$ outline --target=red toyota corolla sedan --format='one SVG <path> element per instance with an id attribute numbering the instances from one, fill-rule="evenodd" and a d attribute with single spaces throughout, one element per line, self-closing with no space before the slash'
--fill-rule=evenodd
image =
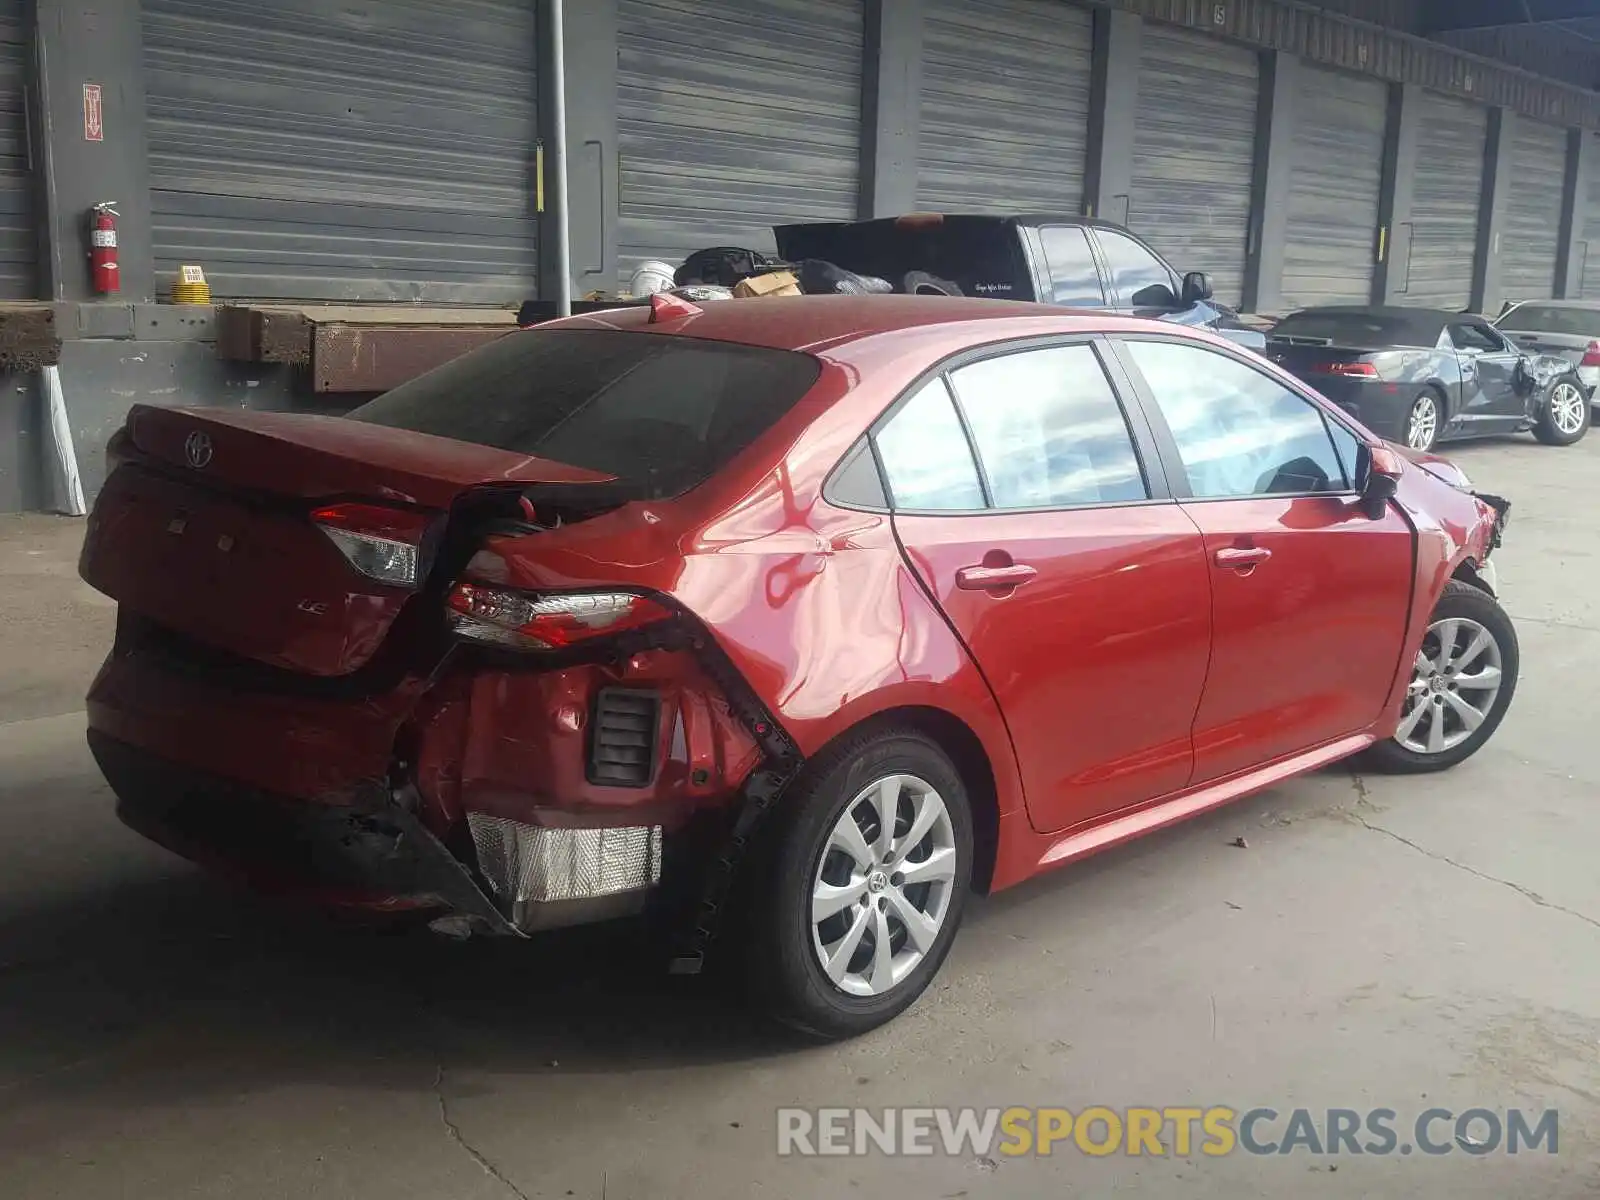
<path id="1" fill-rule="evenodd" d="M 443 932 L 508 934 L 644 911 L 666 917 L 680 971 L 727 946 L 776 1015 L 822 1036 L 848 1036 L 892 1018 L 925 988 L 949 949 L 970 891 L 989 892 L 1362 750 L 1394 769 L 1446 768 L 1477 751 L 1505 715 L 1517 680 L 1518 639 L 1492 593 L 1505 501 L 1481 496 L 1444 460 L 1401 455 L 1271 364 L 1202 331 L 1000 301 L 897 297 L 820 297 L 694 305 L 675 299 L 514 333 L 341 417 L 135 407 L 117 437 L 83 550 L 82 576 L 121 605 L 116 644 L 89 694 L 90 741 L 130 826 L 179 853 L 255 884 L 334 904 L 416 912 Z"/>

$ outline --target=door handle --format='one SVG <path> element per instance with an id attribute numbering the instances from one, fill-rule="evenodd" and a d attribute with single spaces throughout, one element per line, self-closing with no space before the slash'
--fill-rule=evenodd
<path id="1" fill-rule="evenodd" d="M 1226 547 L 1217 550 L 1214 555 L 1214 561 L 1218 567 L 1239 570 L 1249 570 L 1271 558 L 1272 554 L 1271 549 L 1263 548 Z"/>
<path id="2" fill-rule="evenodd" d="M 987 590 L 1010 589 L 1033 580 L 1037 575 L 1036 569 L 1024 564 L 1013 564 L 1004 566 L 967 566 L 958 570 L 956 576 L 957 587 L 964 590 Z"/>

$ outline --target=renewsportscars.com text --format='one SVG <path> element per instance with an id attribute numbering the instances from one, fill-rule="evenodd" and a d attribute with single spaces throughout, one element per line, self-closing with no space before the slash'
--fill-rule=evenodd
<path id="1" fill-rule="evenodd" d="M 1407 1118 L 1390 1108 L 1310 1110 L 1197 1105 L 1157 1107 L 1011 1108 L 783 1108 L 777 1112 L 777 1151 L 780 1156 L 840 1156 L 878 1154 L 896 1156 L 1049 1156 L 1056 1153 L 1138 1157 L 1258 1155 L 1440 1156 L 1540 1153 L 1554 1156 L 1559 1150 L 1558 1110 L 1428 1109 Z"/>

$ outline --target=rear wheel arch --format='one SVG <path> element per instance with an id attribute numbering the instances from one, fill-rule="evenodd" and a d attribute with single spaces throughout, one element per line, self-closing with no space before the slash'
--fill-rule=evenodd
<path id="1" fill-rule="evenodd" d="M 865 738 L 877 732 L 900 731 L 920 734 L 935 744 L 952 761 L 966 788 L 972 815 L 974 851 L 971 878 L 972 890 L 984 895 L 989 891 L 998 852 L 999 792 L 993 765 L 980 737 L 963 719 L 945 709 L 924 705 L 904 705 L 877 711 L 835 736 L 810 758 L 819 760 L 846 740 Z"/>

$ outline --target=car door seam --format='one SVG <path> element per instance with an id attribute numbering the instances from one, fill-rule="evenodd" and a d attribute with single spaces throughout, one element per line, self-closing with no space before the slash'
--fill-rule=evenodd
<path id="1" fill-rule="evenodd" d="M 1199 541 L 1201 564 L 1206 583 L 1208 606 L 1208 631 L 1206 664 L 1190 721 L 1190 772 L 1184 788 L 1193 787 L 1198 769 L 1198 748 L 1196 742 L 1196 730 L 1209 685 L 1216 652 L 1216 582 L 1210 566 L 1210 548 L 1203 528 L 1190 510 L 1188 501 L 1178 500 L 1178 508 L 1194 527 Z"/>
<path id="2" fill-rule="evenodd" d="M 1022 805 L 1031 829 L 1038 833 L 1048 833 L 1035 827 L 1029 806 L 1021 761 L 1008 715 L 982 663 L 936 596 L 931 583 L 924 575 L 903 540 L 898 527 L 898 514 L 890 513 L 890 530 L 901 556 L 902 563 L 926 598 L 933 610 L 962 648 L 968 660 L 973 666 L 993 701 L 1006 734 L 1018 775 L 1018 786 L 1021 793 Z"/>

